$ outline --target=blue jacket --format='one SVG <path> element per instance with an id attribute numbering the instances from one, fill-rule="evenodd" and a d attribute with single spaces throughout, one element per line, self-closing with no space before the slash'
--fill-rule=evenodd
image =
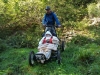
<path id="1" fill-rule="evenodd" d="M 56 21 L 56 25 L 61 25 L 55 13 L 53 12 L 49 13 L 51 14 L 45 14 L 43 19 L 42 22 L 43 25 L 50 25 L 48 26 L 53 25 L 54 27 Z"/>

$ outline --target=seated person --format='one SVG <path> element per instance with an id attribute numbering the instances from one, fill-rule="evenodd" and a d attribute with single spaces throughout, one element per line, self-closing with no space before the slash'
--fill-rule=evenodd
<path id="1" fill-rule="evenodd" d="M 51 50 L 57 50 L 57 49 L 59 42 L 58 38 L 54 36 L 51 36 L 53 35 L 49 32 L 51 31 L 47 31 L 45 34 L 45 36 L 40 40 L 38 48 L 39 52 L 36 53 L 43 53 L 45 56 L 47 61 L 50 57 L 51 55 Z"/>

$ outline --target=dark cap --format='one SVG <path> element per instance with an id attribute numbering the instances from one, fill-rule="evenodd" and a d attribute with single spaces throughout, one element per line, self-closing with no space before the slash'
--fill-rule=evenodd
<path id="1" fill-rule="evenodd" d="M 50 6 L 46 6 L 45 10 L 50 10 Z"/>

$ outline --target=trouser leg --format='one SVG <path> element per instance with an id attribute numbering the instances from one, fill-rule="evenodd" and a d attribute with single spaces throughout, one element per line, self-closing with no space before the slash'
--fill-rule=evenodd
<path id="1" fill-rule="evenodd" d="M 52 28 L 52 30 L 53 36 L 57 36 L 56 33 L 55 28 Z"/>

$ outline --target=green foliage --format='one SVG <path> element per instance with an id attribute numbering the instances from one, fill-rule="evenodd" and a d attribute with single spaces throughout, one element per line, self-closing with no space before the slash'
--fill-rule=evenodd
<path id="1" fill-rule="evenodd" d="M 4 3 L 8 3 L 8 0 L 3 0 Z"/>
<path id="2" fill-rule="evenodd" d="M 41 23 L 45 10 L 44 11 L 45 6 L 50 5 L 52 10 L 56 13 L 59 18 L 61 22 L 61 24 L 63 27 L 67 27 L 68 29 L 68 27 L 75 28 L 73 27 L 79 28 L 77 27 L 81 28 L 83 26 L 84 28 L 84 22 L 86 21 L 78 22 L 79 21 L 83 20 L 84 16 L 86 16 L 88 13 L 86 7 L 85 9 L 86 4 L 87 4 L 92 2 L 93 0 L 88 1 L 88 3 L 87 2 L 86 0 L 85 1 L 75 0 L 75 2 L 71 0 L 72 1 L 68 1 L 64 0 L 63 1 L 57 0 L 52 1 L 46 0 L 40 0 L 34 1 L 30 0 L 26 1 L 28 0 L 19 0 L 15 1 L 11 0 L 2 0 L 4 1 L 0 1 L 1 5 L 0 6 L 1 10 L 0 11 L 0 24 L 1 22 L 0 27 L 0 36 L 1 34 L 0 38 L 4 38 L 2 39 L 9 37 L 11 35 L 12 35 L 18 31 L 22 30 L 26 31 L 27 29 L 30 30 L 31 30 L 33 25 L 34 29 L 35 29 L 35 26 L 41 28 Z M 74 6 L 77 4 L 79 4 L 79 6 Z M 37 34 L 39 34 L 38 31 Z M 7 36 L 4 36 L 5 35 Z"/>
<path id="3" fill-rule="evenodd" d="M 98 45 L 94 43 L 86 44 L 83 46 L 79 46 L 75 44 L 69 43 L 66 50 L 66 53 L 64 53 L 63 58 L 66 58 L 67 60 L 67 62 L 71 63 L 81 71 L 81 75 L 86 75 L 87 74 L 91 75 L 95 74 L 99 75 L 99 73 L 98 73 L 100 69 L 99 68 L 98 69 L 100 63 L 98 62 L 100 62 L 99 58 L 100 54 L 99 47 L 100 49 L 99 45 Z M 97 66 L 98 64 L 98 67 Z"/>
<path id="4" fill-rule="evenodd" d="M 39 1 L 41 0 L 34 1 L 28 0 L 30 1 L 24 1 L 16 0 L 18 1 L 9 0 L 11 1 L 5 0 L 0 2 L 3 4 L 1 6 L 2 10 L 0 16 L 1 14 L 0 21 L 2 26 L 4 27 L 8 26 L 6 27 L 13 26 L 20 26 L 22 27 L 28 25 L 32 25 L 32 23 L 39 24 L 41 24 L 41 19 L 42 21 L 43 15 L 45 10 L 44 9 L 46 5 L 50 5 L 52 10 L 57 13 L 58 16 L 60 20 L 62 25 L 65 26 L 67 26 L 75 27 L 75 24 L 74 26 L 71 24 L 69 24 L 69 23 L 78 21 L 83 19 L 86 14 L 87 16 L 87 12 L 86 8 L 84 8 L 81 6 L 86 6 L 87 1 L 78 1 L 78 0 L 74 2 L 75 1 L 70 1 L 62 0 L 64 1 L 57 0 L 53 1 L 45 0 Z M 93 2 L 91 1 L 93 0 L 89 1 L 87 2 L 89 3 Z M 75 5 L 77 5 L 80 4 L 77 8 Z"/>
<path id="5" fill-rule="evenodd" d="M 93 39 L 91 39 L 92 41 L 98 45 L 100 45 L 100 33 L 99 35 L 100 31 L 100 25 L 96 26 L 89 26 L 85 28 L 89 31 L 89 34 L 91 34 Z"/>
<path id="6" fill-rule="evenodd" d="M 15 31 L 16 33 L 15 28 L 11 27 L 1 27 L 0 30 L 0 37 L 1 39 L 5 39 L 9 37 L 8 36 L 12 35 Z"/>
<path id="7" fill-rule="evenodd" d="M 89 74 L 91 75 L 96 74 L 98 75 L 100 70 L 99 67 L 100 67 L 99 63 L 100 61 L 99 57 L 100 59 L 100 52 L 99 48 L 100 49 L 99 45 L 98 45 L 94 43 L 87 44 L 83 46 L 79 46 L 70 42 L 71 43 L 67 44 L 67 47 L 63 53 L 61 53 L 61 59 L 62 57 L 61 63 L 62 61 L 61 65 L 58 65 L 56 61 L 50 61 L 43 65 L 44 64 L 39 64 L 39 63 L 34 66 L 35 67 L 30 67 L 28 63 L 28 58 L 30 51 L 34 50 L 36 54 L 37 50 L 38 49 L 29 49 L 25 48 L 21 49 L 22 48 L 18 49 L 13 49 L 7 50 L 2 53 L 1 52 L 0 59 L 0 74 L 18 74 L 33 75 L 33 74 L 38 75 L 44 75 L 45 72 L 45 75 L 49 74 L 50 75 L 56 75 L 54 74 L 61 75 L 66 74 L 70 75 L 68 74 L 77 75 L 84 75 Z M 20 65 L 19 63 L 20 61 Z"/>
<path id="8" fill-rule="evenodd" d="M 38 46 L 38 37 L 40 36 L 35 37 L 36 35 L 37 34 L 26 32 L 27 33 L 20 31 L 22 32 L 17 32 L 13 35 L 8 38 L 7 37 L 7 41 L 6 39 L 7 43 L 10 47 L 17 48 L 26 48 L 24 47 L 30 48 L 34 48 Z"/>
<path id="9" fill-rule="evenodd" d="M 78 22 L 72 21 L 68 21 L 64 22 L 64 25 L 66 25 L 66 28 L 73 28 L 79 30 L 83 30 L 87 27 L 89 23 L 88 24 L 88 20 L 85 16 L 83 20 L 82 18 L 81 21 L 76 21 Z"/>
<path id="10" fill-rule="evenodd" d="M 95 2 L 95 0 L 88 0 L 90 1 L 84 0 L 85 1 L 79 0 L 72 0 L 68 2 L 72 3 L 75 7 L 81 7 L 81 6 L 85 8 L 86 6 L 87 8 L 87 4 L 89 4 Z"/>
<path id="11" fill-rule="evenodd" d="M 95 63 L 91 65 L 89 71 L 88 69 L 88 73 L 86 74 L 93 75 L 95 74 L 98 75 L 100 74 L 99 70 L 100 72 L 99 66 Z"/>
<path id="12" fill-rule="evenodd" d="M 11 74 L 9 75 L 14 74 L 23 74 L 23 70 L 22 69 L 24 68 L 23 65 L 26 66 L 27 64 L 27 55 L 26 54 L 31 50 L 27 49 L 28 50 L 22 49 L 18 50 L 14 49 L 15 50 L 10 50 L 6 51 L 3 53 L 2 53 L 0 57 L 0 61 L 4 63 L 0 63 L 1 64 L 0 67 L 0 73 L 1 75 L 3 71 L 3 74 Z M 20 65 L 19 63 L 20 61 Z M 7 53 L 7 54 L 6 55 L 6 53 Z M 6 63 L 7 63 L 7 64 L 6 65 Z M 22 65 L 22 63 L 23 63 L 23 64 Z M 25 71 L 25 73 L 26 73 L 26 72 Z"/>
<path id="13" fill-rule="evenodd" d="M 78 54 L 76 59 L 78 59 L 75 61 L 82 65 L 87 67 L 88 66 L 94 62 L 95 58 L 96 57 L 91 54 L 93 53 L 88 50 L 83 49 L 79 51 L 79 56 Z"/>
<path id="14" fill-rule="evenodd" d="M 98 45 L 100 45 L 100 37 L 96 38 L 97 39 L 93 41 Z"/>
<path id="15" fill-rule="evenodd" d="M 100 4 L 99 2 L 97 3 L 92 3 L 88 5 L 88 13 L 90 18 L 95 17 L 100 17 L 100 6 L 99 8 Z"/>
<path id="16" fill-rule="evenodd" d="M 8 49 L 8 47 L 4 40 L 0 39 L 0 53 L 2 53 L 4 51 Z"/>
<path id="17" fill-rule="evenodd" d="M 1 0 L 0 3 L 1 3 L 0 8 L 1 9 L 0 12 L 0 38 L 6 40 L 7 40 L 7 44 L 12 47 L 20 48 L 21 47 L 29 47 L 33 48 L 33 47 L 37 46 L 38 42 L 37 41 L 38 37 L 41 36 L 41 29 L 39 29 L 42 26 L 38 25 L 42 23 L 41 22 L 42 13 L 39 12 L 41 12 L 43 7 L 41 6 L 43 5 L 41 1 L 37 0 L 39 1 L 35 1 L 27 0 L 29 1 L 22 0 L 24 1 L 20 0 Z M 30 39 L 28 38 L 31 37 Z M 39 30 L 37 30 L 38 28 Z M 20 34 L 19 32 L 20 30 Z"/>
<path id="18" fill-rule="evenodd" d="M 87 44 L 92 43 L 92 39 L 89 38 L 84 36 L 78 35 L 72 39 L 71 42 L 74 44 L 81 46 L 83 46 Z"/>

